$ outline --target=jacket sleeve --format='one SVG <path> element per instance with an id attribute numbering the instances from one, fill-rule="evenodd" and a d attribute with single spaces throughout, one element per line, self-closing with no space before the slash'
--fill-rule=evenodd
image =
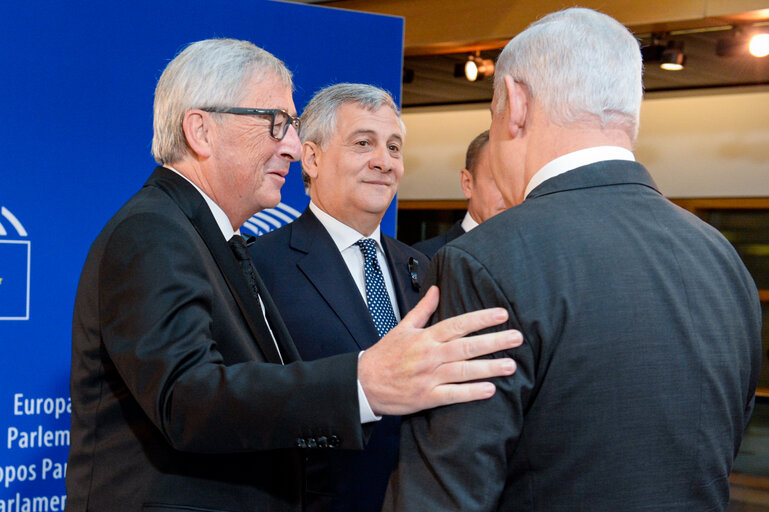
<path id="1" fill-rule="evenodd" d="M 513 376 L 492 380 L 498 389 L 491 399 L 437 408 L 412 415 L 404 419 L 402 426 L 399 465 L 390 479 L 384 511 L 408 510 L 481 511 L 496 510 L 506 480 L 508 455 L 516 449 L 523 422 L 523 417 L 534 382 L 534 350 L 525 341 L 522 347 L 505 353 L 497 353 L 490 357 L 513 357 L 517 363 L 517 371 Z M 503 294 L 495 280 L 477 260 L 456 247 L 445 247 L 433 260 L 426 284 L 437 284 L 440 289 L 440 302 L 432 323 L 461 313 L 489 307 L 505 307 L 510 313 L 510 321 L 492 330 L 520 329 L 513 306 Z"/>
<path id="2" fill-rule="evenodd" d="M 126 400 L 134 399 L 171 446 L 178 450 L 201 453 L 228 453 L 296 447 L 304 443 L 359 449 L 364 444 L 357 399 L 357 354 L 347 354 L 310 363 L 301 361 L 284 366 L 261 362 L 260 354 L 237 306 L 205 246 L 192 227 L 177 218 L 146 212 L 123 220 L 108 238 L 99 268 L 99 308 L 102 342 L 110 366 L 114 366 L 114 380 L 108 384 L 116 394 L 124 393 Z"/>

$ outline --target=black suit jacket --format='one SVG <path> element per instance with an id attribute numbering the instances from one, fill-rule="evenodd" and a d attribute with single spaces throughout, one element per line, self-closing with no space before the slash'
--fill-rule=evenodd
<path id="1" fill-rule="evenodd" d="M 280 365 L 273 342 L 260 323 L 261 309 L 249 292 L 238 265 L 202 196 L 185 180 L 167 169 L 158 168 L 139 192 L 110 220 L 91 248 L 81 276 L 74 312 L 71 388 L 72 404 L 71 445 L 67 475 L 68 511 L 95 510 L 227 510 L 300 510 L 303 468 L 298 443 L 339 448 L 362 448 L 363 438 L 357 403 L 357 361 L 353 354 L 310 363 L 298 362 L 299 356 L 268 292 L 261 295 L 286 366 Z"/>
<path id="2" fill-rule="evenodd" d="M 369 311 L 339 251 L 327 231 L 308 208 L 297 220 L 277 230 L 258 237 L 251 247 L 252 258 L 287 323 L 290 332 L 303 359 L 311 360 L 344 353 L 356 353 L 369 347 L 379 338 Z M 338 451 L 334 453 L 309 454 L 307 475 L 308 511 L 380 511 L 388 478 L 397 458 L 400 418 L 389 416 L 377 423 L 364 452 Z M 417 303 L 420 296 L 419 286 L 427 271 L 427 258 L 420 253 L 383 234 L 381 238 L 400 311 L 403 316 Z"/>
<path id="3" fill-rule="evenodd" d="M 412 245 L 413 248 L 425 254 L 430 260 L 434 257 L 438 250 L 448 243 L 465 233 L 465 231 L 462 227 L 462 220 L 459 220 L 445 233 L 429 239 L 418 242 Z"/>
<path id="4" fill-rule="evenodd" d="M 496 379 L 497 393 L 489 400 L 435 409 L 404 420 L 399 468 L 390 483 L 385 510 L 530 511 L 726 511 L 729 493 L 728 476 L 754 403 L 760 360 L 760 306 L 754 282 L 730 244 L 715 229 L 661 197 L 646 170 L 636 162 L 606 161 L 579 168 L 548 180 L 538 186 L 522 204 L 500 214 L 445 247 L 433 260 L 428 282 L 442 286 L 437 319 L 481 307 L 504 306 L 511 315 L 506 327 L 520 329 L 526 338 L 522 347 L 509 352 L 519 366 L 513 377 Z"/>

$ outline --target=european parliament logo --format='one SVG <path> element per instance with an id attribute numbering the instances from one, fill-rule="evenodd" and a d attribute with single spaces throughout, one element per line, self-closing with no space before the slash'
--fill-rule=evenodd
<path id="1" fill-rule="evenodd" d="M 26 230 L 16 217 L 5 206 L 0 206 L 0 320 L 29 320 L 31 244 Z"/>
<path id="2" fill-rule="evenodd" d="M 255 236 L 269 232 L 289 223 L 299 217 L 301 213 L 287 204 L 281 202 L 274 208 L 266 209 L 259 212 L 250 218 L 243 225 L 242 230 L 248 231 Z"/>

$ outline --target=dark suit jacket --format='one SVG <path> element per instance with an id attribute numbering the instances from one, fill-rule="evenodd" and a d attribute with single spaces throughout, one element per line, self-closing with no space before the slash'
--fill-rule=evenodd
<path id="1" fill-rule="evenodd" d="M 514 376 L 496 380 L 497 392 L 490 400 L 440 408 L 404 419 L 400 464 L 390 483 L 385 510 L 617 511 L 724 511 L 727 507 L 731 466 L 753 406 L 760 361 L 760 306 L 755 285 L 734 249 L 717 230 L 663 198 L 645 169 L 636 162 L 607 161 L 585 166 L 545 181 L 520 205 L 498 215 L 447 246 L 434 258 L 427 282 L 441 285 L 438 319 L 479 307 L 505 306 L 511 314 L 506 327 L 520 329 L 526 338 L 522 347 L 508 352 L 519 364 Z"/>
<path id="2" fill-rule="evenodd" d="M 465 231 L 462 227 L 462 220 L 459 220 L 445 233 L 429 239 L 418 242 L 412 245 L 413 248 L 423 253 L 431 259 L 434 257 L 438 250 L 451 241 L 465 233 Z"/>
<path id="3" fill-rule="evenodd" d="M 72 405 L 71 447 L 67 475 L 67 511 L 102 510 L 147 510 L 300 511 L 303 468 L 298 443 L 340 448 L 362 448 L 364 442 L 357 403 L 357 362 L 354 354 L 303 364 L 268 292 L 262 294 L 268 317 L 287 365 L 281 366 L 271 338 L 259 324 L 260 308 L 249 292 L 238 265 L 202 196 L 185 180 L 167 169 L 159 167 L 139 192 L 109 222 L 91 247 L 79 284 L 74 314 L 71 387 Z"/>
<path id="4" fill-rule="evenodd" d="M 369 347 L 379 339 L 368 309 L 339 251 L 327 231 L 308 208 L 296 221 L 277 230 L 258 237 L 251 247 L 252 258 L 286 321 L 289 330 L 303 359 L 310 360 L 345 353 L 356 353 Z M 338 451 L 334 453 L 310 454 L 308 465 L 308 511 L 380 511 L 388 478 L 397 458 L 400 418 L 389 416 L 378 422 L 364 452 Z M 416 284 L 423 282 L 427 267 L 427 260 L 422 254 L 383 234 L 381 238 L 392 278 L 400 312 L 404 316 L 418 301 L 421 291 L 413 285 L 409 265 L 417 269 Z"/>

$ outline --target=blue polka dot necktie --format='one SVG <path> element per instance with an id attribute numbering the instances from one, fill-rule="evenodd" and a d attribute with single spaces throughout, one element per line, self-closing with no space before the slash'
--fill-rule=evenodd
<path id="1" fill-rule="evenodd" d="M 380 338 L 392 329 L 397 323 L 379 264 L 376 252 L 376 242 L 370 238 L 363 238 L 354 243 L 360 248 L 364 258 L 366 298 L 368 307 Z"/>

